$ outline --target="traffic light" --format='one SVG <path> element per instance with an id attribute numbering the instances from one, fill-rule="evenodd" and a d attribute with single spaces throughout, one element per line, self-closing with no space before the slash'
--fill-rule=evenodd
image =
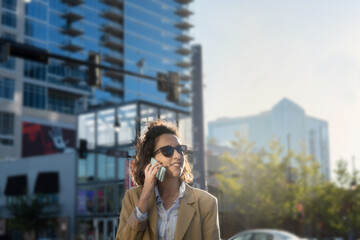
<path id="1" fill-rule="evenodd" d="M 79 158 L 83 159 L 87 159 L 88 152 L 87 145 L 87 140 L 85 139 L 80 139 L 79 142 L 79 148 L 78 152 Z"/>
<path id="2" fill-rule="evenodd" d="M 101 85 L 101 70 L 99 67 L 92 65 L 90 65 L 88 69 L 88 84 L 89 86 L 100 87 Z M 100 65 L 100 54 L 98 53 L 89 52 L 88 57 L 88 61 L 91 63 L 96 65 Z"/>
<path id="3" fill-rule="evenodd" d="M 13 41 L 5 40 L 0 38 L 0 62 L 2 62 L 7 61 L 10 56 L 23 58 L 23 59 L 40 62 L 41 63 L 48 64 L 49 57 L 49 53 L 44 49 L 25 44 L 19 43 Z"/>
<path id="4" fill-rule="evenodd" d="M 6 62 L 8 60 L 10 53 L 10 44 L 8 43 L 1 43 L 0 48 L 0 62 Z"/>
<path id="5" fill-rule="evenodd" d="M 169 78 L 169 87 L 168 91 L 167 100 L 173 102 L 179 102 L 180 94 L 179 77 L 179 76 L 177 73 L 173 72 L 169 72 L 168 76 Z"/>
<path id="6" fill-rule="evenodd" d="M 158 79 L 157 83 L 157 87 L 159 91 L 166 92 L 168 91 L 168 78 L 166 74 L 164 73 L 158 72 L 157 75 L 157 79 Z"/>

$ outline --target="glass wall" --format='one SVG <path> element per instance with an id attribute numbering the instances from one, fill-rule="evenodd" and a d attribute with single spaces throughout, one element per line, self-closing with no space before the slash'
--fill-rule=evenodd
<path id="1" fill-rule="evenodd" d="M 115 188 L 113 185 L 110 185 L 106 186 L 101 186 L 97 187 L 97 213 L 102 214 L 109 213 L 107 214 L 116 212 L 115 211 L 114 205 L 115 201 Z"/>
<path id="2" fill-rule="evenodd" d="M 82 186 L 81 188 L 77 190 L 77 214 L 80 215 L 90 215 L 95 213 L 95 208 L 94 210 L 95 204 L 95 197 L 94 188 L 91 186 Z"/>
<path id="3" fill-rule="evenodd" d="M 107 110 L 99 111 L 97 114 L 97 145 L 102 146 L 114 146 L 115 144 L 115 132 L 114 128 L 115 116 L 115 109 L 112 108 Z"/>
<path id="4" fill-rule="evenodd" d="M 79 158 L 78 161 L 78 181 L 81 182 L 86 182 L 93 181 L 95 178 L 95 154 L 93 153 L 89 153 L 87 157 L 87 159 L 83 159 Z"/>
<path id="5" fill-rule="evenodd" d="M 192 119 L 190 115 L 188 115 L 179 113 L 178 116 L 179 131 L 181 139 L 180 139 L 182 143 L 187 145 L 188 147 L 193 148 L 193 138 Z"/>
<path id="6" fill-rule="evenodd" d="M 118 108 L 118 117 L 121 125 L 120 129 L 117 134 L 118 138 L 118 144 L 120 145 L 133 143 L 135 142 L 136 130 L 136 123 L 137 105 L 135 104 L 131 104 L 133 105 L 128 105 L 122 106 Z"/>
<path id="7" fill-rule="evenodd" d="M 147 122 L 153 121 L 157 119 L 158 117 L 158 108 L 155 107 L 150 105 L 142 104 L 140 106 L 140 122 L 141 136 L 146 130 Z"/>
<path id="8" fill-rule="evenodd" d="M 110 180 L 115 179 L 115 169 L 116 171 L 115 164 L 115 159 L 114 157 L 103 154 L 97 154 L 97 176 L 98 180 Z"/>
<path id="9" fill-rule="evenodd" d="M 87 113 L 89 114 L 85 114 L 79 115 L 78 120 L 78 128 L 77 126 L 78 132 L 78 140 L 81 139 L 86 139 L 88 143 L 88 149 L 93 149 L 95 146 L 95 113 Z"/>

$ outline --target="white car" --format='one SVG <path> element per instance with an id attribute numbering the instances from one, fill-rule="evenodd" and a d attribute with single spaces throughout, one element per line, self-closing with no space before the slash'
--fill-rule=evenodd
<path id="1" fill-rule="evenodd" d="M 228 239 L 231 240 L 301 240 L 299 237 L 291 233 L 282 230 L 266 229 L 255 229 L 253 230 L 249 230 L 241 232 L 230 238 Z"/>

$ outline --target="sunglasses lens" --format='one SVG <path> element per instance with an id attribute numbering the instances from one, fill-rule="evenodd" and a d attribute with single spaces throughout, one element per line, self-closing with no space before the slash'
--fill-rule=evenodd
<path id="1" fill-rule="evenodd" d="M 169 157 L 173 155 L 174 150 L 175 149 L 170 146 L 166 146 L 162 148 L 161 149 L 162 154 L 166 157 Z"/>

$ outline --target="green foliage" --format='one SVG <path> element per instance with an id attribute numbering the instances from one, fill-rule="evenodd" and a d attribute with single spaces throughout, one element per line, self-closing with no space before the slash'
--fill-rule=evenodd
<path id="1" fill-rule="evenodd" d="M 46 219 L 50 216 L 45 213 L 45 209 L 47 205 L 41 202 L 35 197 L 30 197 L 28 196 L 20 198 L 18 203 L 15 203 L 7 206 L 8 211 L 11 213 L 14 221 L 10 221 L 11 223 L 11 228 L 14 229 L 20 230 L 25 232 L 29 232 L 35 230 L 39 227 L 43 226 L 46 222 Z"/>
<path id="2" fill-rule="evenodd" d="M 255 144 L 239 136 L 232 144 L 237 153 L 234 157 L 225 152 L 221 157 L 223 165 L 216 177 L 219 183 L 219 188 L 227 202 L 235 212 L 241 216 L 239 229 L 244 229 L 260 227 L 281 228 L 287 228 L 291 225 L 297 225 L 301 224 L 311 226 L 314 236 L 323 236 L 330 232 L 341 235 L 345 235 L 349 228 L 360 225 L 360 204 L 356 200 L 356 196 L 360 197 L 360 187 L 353 191 L 349 190 L 350 179 L 356 179 L 357 175 L 351 178 L 344 160 L 339 161 L 335 172 L 337 176 L 337 184 L 326 181 L 321 171 L 320 166 L 314 157 L 305 153 L 296 153 L 292 151 L 284 152 L 282 147 L 276 140 L 272 140 L 266 149 L 254 149 Z M 296 231 L 296 228 L 287 230 Z"/>

